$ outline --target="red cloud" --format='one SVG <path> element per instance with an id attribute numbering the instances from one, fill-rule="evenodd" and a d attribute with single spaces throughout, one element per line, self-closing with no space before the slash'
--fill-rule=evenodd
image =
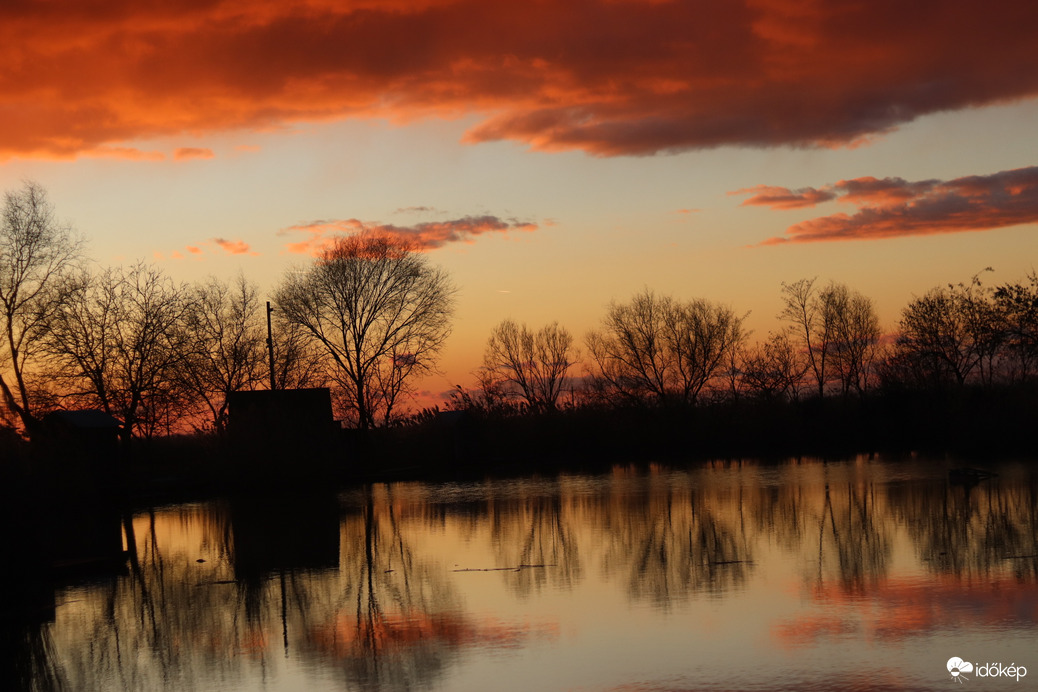
<path id="1" fill-rule="evenodd" d="M 877 0 L 855 3 L 702 0 L 698 2 L 461 0 L 388 1 L 172 0 L 168 3 L 49 1 L 0 5 L 0 156 L 70 157 L 145 138 L 276 127 L 293 122 L 354 117 L 386 117 L 398 122 L 433 115 L 478 114 L 482 119 L 465 136 L 467 142 L 510 139 L 544 150 L 579 149 L 598 155 L 645 154 L 722 146 L 845 146 L 932 113 L 1038 96 L 1037 3 L 1014 0 L 991 0 L 979 12 L 974 0 Z"/>
<path id="2" fill-rule="evenodd" d="M 374 232 L 400 237 L 414 243 L 421 252 L 438 248 L 448 243 L 457 242 L 473 243 L 475 237 L 489 232 L 506 232 L 511 230 L 532 231 L 538 228 L 536 224 L 513 219 L 506 221 L 490 214 L 476 217 L 468 216 L 459 219 L 439 222 L 428 222 L 405 227 L 388 224 L 364 222 L 355 219 L 320 221 L 290 227 L 279 232 L 281 235 L 299 232 L 307 233 L 309 237 L 304 240 L 286 245 L 288 252 L 317 256 L 325 249 L 332 246 L 336 237 L 351 234 Z"/>
<path id="3" fill-rule="evenodd" d="M 910 183 L 899 178 L 884 179 L 866 178 L 839 182 L 833 188 L 844 192 L 844 199 L 860 206 L 855 214 L 840 213 L 801 222 L 788 228 L 785 236 L 772 238 L 762 243 L 766 245 L 841 240 L 856 240 L 988 230 L 1021 224 L 1038 223 L 1038 166 L 1000 172 L 986 176 L 969 176 L 945 182 L 931 180 Z"/>
<path id="4" fill-rule="evenodd" d="M 743 202 L 742 206 L 766 206 L 776 209 L 788 209 L 814 206 L 821 202 L 828 201 L 835 198 L 836 194 L 830 190 L 823 189 L 807 188 L 792 190 L 782 187 L 759 185 L 752 188 L 742 189 L 729 194 L 753 194 L 753 196 Z"/>
<path id="5" fill-rule="evenodd" d="M 173 156 L 174 160 L 181 161 L 195 159 L 210 159 L 215 157 L 211 149 L 203 148 L 185 147 L 176 149 Z"/>
<path id="6" fill-rule="evenodd" d="M 907 201 L 925 194 L 940 182 L 936 180 L 908 182 L 899 177 L 879 179 L 872 177 L 863 177 L 850 180 L 842 180 L 833 186 L 844 193 L 841 201 L 852 202 L 859 205 L 868 204 L 889 204 Z"/>
<path id="7" fill-rule="evenodd" d="M 210 240 L 229 254 L 247 254 L 255 256 L 260 254 L 251 250 L 249 245 L 243 241 L 237 240 L 233 241 L 221 238 L 213 238 Z M 188 248 L 190 252 L 195 252 L 190 248 Z"/>

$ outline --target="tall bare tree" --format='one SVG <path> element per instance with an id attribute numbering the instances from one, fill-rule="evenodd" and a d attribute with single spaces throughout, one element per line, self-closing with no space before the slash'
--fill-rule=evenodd
<path id="1" fill-rule="evenodd" d="M 505 320 L 492 330 L 484 354 L 484 362 L 479 374 L 479 379 L 488 398 L 497 395 L 520 397 L 532 410 L 550 410 L 555 409 L 566 382 L 566 376 L 573 363 L 573 339 L 569 332 L 554 321 L 534 333 L 527 325 Z"/>
<path id="2" fill-rule="evenodd" d="M 221 433 L 226 429 L 229 394 L 251 388 L 263 381 L 264 370 L 268 367 L 264 349 L 265 331 L 256 287 L 240 274 L 232 285 L 213 277 L 189 287 L 183 326 L 188 347 L 180 369 L 183 385 L 206 409 L 216 431 Z"/>
<path id="3" fill-rule="evenodd" d="M 44 342 L 54 367 L 54 375 L 62 380 L 67 393 L 122 419 L 126 438 L 134 434 L 146 413 L 157 408 L 161 399 L 171 399 L 180 380 L 175 376 L 191 345 L 182 326 L 188 304 L 183 287 L 175 284 L 157 268 L 140 263 L 127 268 L 112 268 L 95 275 L 82 272 L 65 280 L 59 290 Z"/>
<path id="4" fill-rule="evenodd" d="M 839 382 L 842 394 L 846 395 L 852 392 L 863 394 L 870 383 L 872 367 L 880 335 L 879 321 L 872 300 L 842 284 L 832 283 L 820 292 L 820 301 L 832 327 L 832 359 L 833 371 Z"/>
<path id="5" fill-rule="evenodd" d="M 277 389 L 320 387 L 329 385 L 328 366 L 329 358 L 320 343 L 311 338 L 304 328 L 281 315 L 280 311 L 275 310 L 272 323 L 274 358 L 274 382 Z M 269 364 L 265 360 L 264 369 L 264 380 L 269 382 Z"/>
<path id="6" fill-rule="evenodd" d="M 444 270 L 432 267 L 413 245 L 390 235 L 367 233 L 338 239 L 307 271 L 289 274 L 276 293 L 276 304 L 285 319 L 298 325 L 322 345 L 334 365 L 333 374 L 345 391 L 349 408 L 360 430 L 391 422 L 394 410 L 416 376 L 431 370 L 449 333 L 455 289 Z"/>
<path id="7" fill-rule="evenodd" d="M 823 288 L 817 288 L 815 278 L 782 284 L 784 307 L 779 317 L 792 325 L 800 340 L 820 397 L 825 395 L 827 387 L 834 382 L 838 384 L 842 393 L 846 394 L 853 390 L 863 392 L 867 385 L 869 372 L 880 333 L 878 319 L 871 299 L 839 283 L 831 282 Z"/>
<path id="8" fill-rule="evenodd" d="M 6 193 L 0 226 L 0 328 L 3 332 L 0 342 L 0 393 L 6 406 L 30 432 L 36 421 L 30 388 L 27 383 L 28 370 L 33 359 L 39 355 L 40 334 L 48 318 L 48 307 L 54 304 L 45 299 L 48 289 L 77 263 L 83 243 L 68 226 L 58 221 L 44 189 L 35 182 L 26 182 L 20 190 Z"/>
<path id="9" fill-rule="evenodd" d="M 782 282 L 782 290 L 784 305 L 780 318 L 789 322 L 794 326 L 802 342 L 810 369 L 813 374 L 819 396 L 823 396 L 829 379 L 828 362 L 834 327 L 831 321 L 832 314 L 823 311 L 814 286 L 816 278 L 799 280 L 789 284 Z"/>
<path id="10" fill-rule="evenodd" d="M 664 337 L 665 325 L 674 302 L 671 297 L 659 297 L 647 290 L 635 296 L 626 304 L 611 302 L 601 330 L 590 331 L 585 339 L 594 369 L 593 377 L 611 393 L 635 401 L 653 400 L 658 403 L 666 403 L 670 397 L 670 385 L 674 371 L 673 355 L 667 348 Z"/>
<path id="11" fill-rule="evenodd" d="M 715 379 L 723 372 L 730 370 L 727 366 L 745 338 L 742 325 L 744 317 L 737 316 L 730 307 L 701 299 L 675 304 L 673 313 L 667 321 L 666 341 L 673 350 L 681 399 L 689 403 L 695 403 L 708 385 L 712 385 Z"/>
<path id="12" fill-rule="evenodd" d="M 633 400 L 663 403 L 678 402 L 694 404 L 706 387 L 722 374 L 727 358 L 741 343 L 745 336 L 742 327 L 743 320 L 731 308 L 704 300 L 678 301 L 668 296 L 659 296 L 647 290 L 625 304 L 611 303 L 601 330 L 589 332 L 586 341 L 594 369 L 594 378 L 611 392 Z"/>

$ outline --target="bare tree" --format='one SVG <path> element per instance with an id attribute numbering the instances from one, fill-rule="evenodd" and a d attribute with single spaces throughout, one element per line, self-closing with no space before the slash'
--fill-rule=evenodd
<path id="1" fill-rule="evenodd" d="M 187 306 L 184 288 L 175 284 L 156 268 L 139 263 L 127 268 L 109 269 L 95 276 L 82 272 L 65 280 L 58 293 L 45 337 L 45 345 L 54 367 L 54 376 L 62 380 L 68 396 L 77 398 L 123 420 L 125 437 L 132 437 L 148 410 L 158 410 L 159 398 L 171 399 L 179 380 L 175 375 L 190 345 L 181 326 Z"/>
<path id="2" fill-rule="evenodd" d="M 839 380 L 842 394 L 846 395 L 853 391 L 863 395 L 869 383 L 872 367 L 880 334 L 879 320 L 871 299 L 841 284 L 832 283 L 820 292 L 820 301 L 827 316 L 827 320 L 832 326 L 832 363 L 834 373 Z"/>
<path id="3" fill-rule="evenodd" d="M 669 352 L 664 341 L 665 323 L 674 301 L 668 297 L 658 297 L 648 290 L 635 296 L 629 304 L 610 303 L 602 330 L 589 332 L 585 340 L 595 369 L 594 378 L 606 386 L 607 390 L 633 401 L 654 400 L 658 403 L 665 403 L 670 396 L 670 383 L 673 377 L 673 354 Z"/>
<path id="4" fill-rule="evenodd" d="M 780 318 L 791 323 L 797 331 L 802 342 L 810 369 L 814 376 L 819 396 L 823 396 L 829 376 L 827 368 L 831 341 L 833 337 L 833 326 L 830 321 L 832 315 L 822 310 L 814 286 L 816 278 L 799 280 L 790 284 L 781 283 L 784 305 Z"/>
<path id="5" fill-rule="evenodd" d="M 994 290 L 984 285 L 980 278 L 982 273 L 994 271 L 990 266 L 972 277 L 968 283 L 960 283 L 949 287 L 956 297 L 960 308 L 965 314 L 965 321 L 977 352 L 978 360 L 977 365 L 979 378 L 982 384 L 991 385 L 1000 371 L 1009 329 L 1005 314 L 996 303 Z"/>
<path id="6" fill-rule="evenodd" d="M 694 404 L 709 384 L 725 370 L 726 360 L 730 360 L 746 337 L 741 324 L 745 318 L 737 316 L 730 307 L 699 299 L 675 304 L 667 323 L 666 341 L 674 353 L 680 395 L 683 401 Z"/>
<path id="7" fill-rule="evenodd" d="M 1025 380 L 1033 376 L 1038 360 L 1038 273 L 1032 271 L 1027 277 L 1027 283 L 1019 282 L 998 286 L 993 295 L 994 307 L 998 312 L 1005 331 L 1004 337 L 1005 341 L 1004 346 L 1012 371 L 1009 376 L 1016 379 Z"/>
<path id="8" fill-rule="evenodd" d="M 344 390 L 359 429 L 372 428 L 380 415 L 382 424 L 388 424 L 399 401 L 416 375 L 430 371 L 449 333 L 455 290 L 444 270 L 432 267 L 409 243 L 387 235 L 367 233 L 338 239 L 309 270 L 288 275 L 276 293 L 276 302 L 285 319 L 302 327 L 311 337 L 320 343 L 335 366 L 331 373 Z"/>
<path id="9" fill-rule="evenodd" d="M 279 311 L 275 310 L 272 323 L 274 358 L 274 381 L 276 389 L 305 388 L 327 386 L 329 382 L 328 371 L 328 358 L 321 345 L 310 337 L 307 331 L 299 325 L 284 318 Z M 269 381 L 269 365 L 264 359 L 264 380 Z"/>
<path id="10" fill-rule="evenodd" d="M 790 284 L 782 283 L 784 307 L 779 317 L 792 324 L 801 341 L 819 396 L 824 396 L 829 383 L 837 382 L 842 393 L 848 394 L 852 389 L 860 393 L 865 390 L 879 335 L 879 325 L 872 300 L 842 284 L 832 282 L 819 290 L 815 285 L 816 279 L 802 279 Z"/>
<path id="11" fill-rule="evenodd" d="M 776 333 L 769 334 L 769 338 L 762 343 L 758 343 L 754 349 L 744 354 L 742 361 L 742 371 L 741 384 L 750 392 L 764 399 L 781 399 L 797 400 L 805 377 L 809 368 L 805 355 L 791 337 L 788 330 L 783 330 Z"/>
<path id="12" fill-rule="evenodd" d="M 487 343 L 483 365 L 478 375 L 485 397 L 489 401 L 496 397 L 519 397 L 533 410 L 555 410 L 566 381 L 566 376 L 573 363 L 572 335 L 555 321 L 534 332 L 525 325 L 510 320 L 505 320 L 493 329 Z"/>
<path id="13" fill-rule="evenodd" d="M 226 429 L 229 395 L 234 392 L 250 389 L 263 380 L 264 367 L 267 361 L 264 350 L 265 331 L 256 288 L 241 275 L 230 285 L 212 277 L 189 288 L 183 325 L 187 342 L 187 348 L 180 370 L 183 387 L 206 409 L 216 432 L 221 433 Z"/>
<path id="14" fill-rule="evenodd" d="M 0 223 L 0 327 L 4 331 L 0 343 L 0 393 L 7 408 L 28 431 L 36 421 L 30 387 L 27 382 L 27 372 L 33 359 L 39 355 L 40 335 L 48 318 L 48 307 L 54 305 L 44 298 L 49 288 L 78 262 L 82 242 L 68 226 L 57 221 L 44 189 L 34 182 L 26 182 L 19 191 L 5 193 L 3 213 Z"/>
<path id="15" fill-rule="evenodd" d="M 586 341 L 595 371 L 593 377 L 610 391 L 633 400 L 663 403 L 676 402 L 694 404 L 703 391 L 723 372 L 727 357 L 744 339 L 742 320 L 730 308 L 703 300 L 680 302 L 668 296 L 660 297 L 649 291 L 636 295 L 629 304 L 611 304 L 601 330 L 589 333 Z"/>
<path id="16" fill-rule="evenodd" d="M 1005 332 L 996 309 L 983 289 L 977 275 L 967 284 L 962 283 L 935 288 L 910 302 L 902 312 L 900 328 L 888 370 L 930 386 L 940 386 L 949 382 L 964 385 L 977 373 L 981 382 L 986 384 L 992 381 Z"/>

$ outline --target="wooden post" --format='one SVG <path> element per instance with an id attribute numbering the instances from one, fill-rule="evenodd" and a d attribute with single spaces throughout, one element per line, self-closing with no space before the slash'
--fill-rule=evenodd
<path id="1" fill-rule="evenodd" d="M 271 317 L 273 310 L 269 301 L 266 304 L 267 329 L 268 333 L 267 340 L 267 345 L 269 360 L 269 384 L 271 392 L 276 390 L 275 365 L 272 334 Z"/>

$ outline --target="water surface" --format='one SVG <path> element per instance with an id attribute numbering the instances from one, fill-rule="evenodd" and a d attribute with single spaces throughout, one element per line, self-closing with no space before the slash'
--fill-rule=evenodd
<path id="1" fill-rule="evenodd" d="M 52 613 L 28 635 L 25 667 L 38 686 L 80 690 L 396 690 L 949 689 L 959 681 L 975 689 L 1028 689 L 1038 682 L 1038 479 L 1028 463 L 1002 463 L 997 477 L 966 485 L 949 482 L 947 461 L 859 459 L 837 462 L 803 459 L 778 464 L 720 463 L 685 470 L 616 468 L 610 473 L 453 484 L 397 483 L 300 498 L 254 497 L 155 507 L 103 526 L 123 539 L 129 558 L 106 572 L 68 578 L 54 590 Z M 945 668 L 950 657 L 1031 668 L 1022 680 L 963 673 L 957 680 Z"/>

